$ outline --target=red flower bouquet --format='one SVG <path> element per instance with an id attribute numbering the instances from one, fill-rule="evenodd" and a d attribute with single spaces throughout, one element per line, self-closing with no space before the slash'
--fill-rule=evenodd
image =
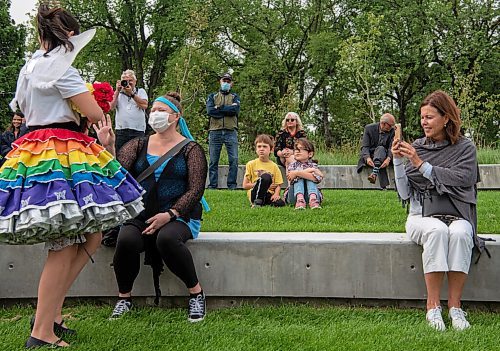
<path id="1" fill-rule="evenodd" d="M 108 113 L 110 110 L 110 103 L 113 99 L 114 91 L 111 85 L 107 82 L 94 82 L 93 84 L 89 83 L 85 83 L 87 88 L 103 111 L 104 113 Z M 77 112 L 83 117 L 81 111 L 72 102 L 71 104 L 72 109 Z"/>
<path id="2" fill-rule="evenodd" d="M 94 82 L 93 84 L 89 83 L 85 83 L 87 88 L 94 98 L 99 106 L 106 115 L 110 110 L 110 103 L 113 99 L 114 91 L 111 85 L 107 82 Z M 71 106 L 73 110 L 80 114 L 81 118 L 82 133 L 88 134 L 91 123 L 87 119 L 76 106 L 71 101 Z"/>
<path id="3" fill-rule="evenodd" d="M 96 101 L 103 111 L 105 113 L 109 112 L 110 108 L 110 103 L 113 99 L 114 91 L 111 85 L 107 82 L 94 82 L 92 85 L 94 90 L 93 95 Z"/>

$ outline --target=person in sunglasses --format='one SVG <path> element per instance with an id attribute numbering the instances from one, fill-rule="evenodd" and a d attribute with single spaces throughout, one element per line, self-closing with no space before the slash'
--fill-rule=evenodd
<path id="1" fill-rule="evenodd" d="M 298 114 L 294 112 L 288 112 L 282 121 L 282 129 L 278 133 L 275 139 L 276 143 L 274 153 L 277 159 L 277 164 L 286 168 L 290 163 L 294 162 L 294 146 L 296 141 L 301 138 L 307 138 L 306 132 L 304 131 L 302 122 Z"/>

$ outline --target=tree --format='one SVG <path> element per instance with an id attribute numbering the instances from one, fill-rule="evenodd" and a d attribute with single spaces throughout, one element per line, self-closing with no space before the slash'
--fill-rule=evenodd
<path id="1" fill-rule="evenodd" d="M 114 71 L 112 76 L 118 78 L 124 69 L 133 69 L 136 73 L 139 86 L 145 87 L 149 96 L 153 96 L 165 75 L 166 63 L 171 55 L 185 43 L 185 33 L 188 25 L 187 16 L 192 2 L 177 0 L 112 0 L 108 1 L 94 0 L 66 0 L 64 2 L 69 10 L 75 14 L 84 28 L 97 27 L 106 31 L 98 36 L 89 45 L 87 53 L 79 58 L 78 63 L 82 65 L 89 71 L 98 73 L 101 68 L 106 72 Z M 108 75 L 107 80 L 112 80 Z"/>
<path id="2" fill-rule="evenodd" d="M 418 111 L 421 100 L 431 91 L 441 88 L 451 93 L 461 108 L 465 127 L 472 132 L 476 142 L 489 145 L 497 142 L 500 133 L 498 111 L 499 100 L 497 83 L 500 78 L 498 40 L 498 2 L 494 0 L 372 0 L 313 0 L 307 1 L 247 0 L 213 0 L 209 2 L 194 0 L 64 0 L 64 4 L 78 17 L 84 28 L 100 27 L 95 38 L 79 56 L 75 64 L 87 78 L 99 80 L 115 80 L 123 69 L 132 68 L 137 72 L 139 85 L 146 87 L 150 97 L 169 90 L 179 90 L 184 99 L 185 112 L 195 133 L 206 135 L 207 119 L 205 109 L 205 96 L 218 89 L 218 77 L 226 71 L 232 71 L 235 82 L 234 90 L 242 97 L 240 135 L 249 145 L 257 133 L 274 134 L 280 127 L 280 121 L 287 111 L 299 112 L 317 140 L 328 146 L 354 145 L 360 138 L 364 124 L 374 121 L 384 112 L 392 112 L 402 124 L 409 140 L 421 134 Z"/>
<path id="3" fill-rule="evenodd" d="M 256 134 L 264 132 L 274 134 L 280 127 L 281 120 L 287 111 L 294 111 L 304 114 L 309 110 L 315 98 L 327 82 L 327 75 L 318 74 L 316 78 L 312 76 L 315 63 L 308 53 L 308 46 L 312 37 L 322 32 L 325 24 L 325 14 L 331 2 L 318 0 L 306 2 L 295 1 L 289 2 L 278 1 L 236 0 L 214 0 L 213 22 L 220 34 L 216 43 L 212 47 L 219 59 L 237 72 L 238 84 L 242 97 L 241 125 L 251 141 Z"/>
<path id="4" fill-rule="evenodd" d="M 356 17 L 356 28 L 354 33 L 341 43 L 341 58 L 338 62 L 340 73 L 346 77 L 351 78 L 352 85 L 351 89 L 355 90 L 365 103 L 364 109 L 367 113 L 370 121 L 375 122 L 378 118 L 378 112 L 376 106 L 383 97 L 384 91 L 384 82 L 383 73 L 378 70 L 376 62 L 380 56 L 381 52 L 379 44 L 381 40 L 380 24 L 383 20 L 383 16 L 378 17 L 369 12 L 365 15 Z"/>
<path id="5" fill-rule="evenodd" d="M 433 10 L 434 33 L 435 37 L 434 44 L 434 61 L 448 73 L 450 82 L 450 92 L 461 109 L 461 115 L 465 130 L 479 146 L 497 143 L 500 132 L 498 108 L 500 103 L 500 95 L 495 87 L 500 78 L 499 61 L 500 57 L 498 35 L 498 29 L 500 25 L 498 18 L 498 3 L 492 0 L 480 1 L 467 0 L 461 1 L 436 1 L 436 6 Z"/>
<path id="6" fill-rule="evenodd" d="M 0 91 L 0 124 L 5 127 L 10 123 L 11 117 L 10 109 L 8 104 L 14 96 L 18 74 L 24 62 L 24 56 L 26 33 L 25 27 L 21 25 L 15 25 L 9 14 L 10 0 L 5 0 L 0 2 Z"/>

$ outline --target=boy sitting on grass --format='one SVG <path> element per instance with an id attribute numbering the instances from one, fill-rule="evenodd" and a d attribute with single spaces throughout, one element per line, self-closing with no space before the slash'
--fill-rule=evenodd
<path id="1" fill-rule="evenodd" d="M 249 199 L 253 207 L 260 207 L 266 205 L 277 207 L 281 207 L 285 205 L 284 201 L 280 197 L 281 184 L 283 183 L 283 178 L 279 167 L 269 157 L 274 148 L 274 141 L 272 137 L 266 134 L 262 134 L 257 136 L 254 143 L 258 157 L 247 163 L 243 182 L 243 188 L 247 191 Z"/>

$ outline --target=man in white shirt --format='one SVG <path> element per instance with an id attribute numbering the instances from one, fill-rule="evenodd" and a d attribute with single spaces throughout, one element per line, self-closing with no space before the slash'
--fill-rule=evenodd
<path id="1" fill-rule="evenodd" d="M 129 69 L 123 72 L 121 76 L 121 80 L 117 80 L 115 93 L 111 105 L 111 109 L 116 108 L 115 125 L 116 140 L 115 147 L 117 152 L 125 143 L 134 138 L 144 136 L 146 128 L 146 122 L 145 111 L 148 105 L 148 97 L 146 92 L 143 88 L 137 89 L 136 86 L 137 79 L 134 71 Z"/>

